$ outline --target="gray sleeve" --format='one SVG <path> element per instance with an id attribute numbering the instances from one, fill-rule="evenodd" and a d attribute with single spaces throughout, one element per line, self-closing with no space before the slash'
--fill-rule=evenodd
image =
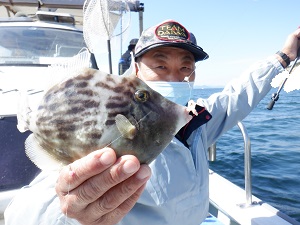
<path id="1" fill-rule="evenodd" d="M 198 99 L 198 104 L 206 107 L 207 110 L 212 114 L 212 118 L 206 125 L 208 141 L 208 146 L 215 142 L 221 135 L 236 125 L 238 121 L 242 121 L 257 105 L 266 95 L 271 89 L 270 83 L 275 76 L 281 72 L 283 72 L 283 68 L 279 62 L 275 57 L 269 57 L 268 59 L 255 64 L 243 73 L 242 76 L 237 79 L 233 80 L 227 85 L 225 87 L 222 92 L 214 94 L 207 99 Z"/>

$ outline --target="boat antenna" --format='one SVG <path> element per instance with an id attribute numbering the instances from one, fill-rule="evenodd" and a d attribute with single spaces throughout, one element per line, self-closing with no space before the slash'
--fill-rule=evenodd
<path id="1" fill-rule="evenodd" d="M 271 100 L 268 105 L 267 108 L 268 110 L 272 110 L 275 103 L 279 98 L 279 94 L 282 89 L 284 86 L 288 78 L 287 76 L 285 79 L 279 87 L 277 91 L 277 92 L 272 94 Z M 297 62 L 300 57 L 300 49 L 299 47 L 297 54 L 297 56 L 288 72 L 288 74 L 292 74 L 291 73 L 295 66 Z"/>

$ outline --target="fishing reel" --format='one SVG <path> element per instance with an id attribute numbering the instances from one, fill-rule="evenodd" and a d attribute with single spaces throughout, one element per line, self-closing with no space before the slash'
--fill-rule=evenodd
<path id="1" fill-rule="evenodd" d="M 278 93 L 273 93 L 271 99 L 271 100 L 268 105 L 267 109 L 269 110 L 273 110 L 272 109 L 275 103 L 279 98 L 279 93 L 277 92 Z"/>

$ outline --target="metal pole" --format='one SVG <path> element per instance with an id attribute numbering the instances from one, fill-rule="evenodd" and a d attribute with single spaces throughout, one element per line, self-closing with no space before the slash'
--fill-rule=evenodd
<path id="1" fill-rule="evenodd" d="M 144 3 L 139 3 L 139 8 L 138 6 L 139 14 L 139 23 L 140 35 L 142 34 L 143 30 L 143 17 L 144 7 Z"/>
<path id="2" fill-rule="evenodd" d="M 139 26 L 140 36 L 142 34 L 143 28 L 143 11 L 139 11 Z"/>
<path id="3" fill-rule="evenodd" d="M 212 144 L 209 148 L 209 155 L 208 158 L 209 156 L 209 161 L 215 161 L 216 159 L 216 142 Z"/>
<path id="4" fill-rule="evenodd" d="M 109 67 L 109 73 L 112 74 L 112 63 L 111 52 L 111 48 L 110 41 L 108 38 L 107 42 L 108 52 Z"/>
<path id="5" fill-rule="evenodd" d="M 238 122 L 237 124 L 242 133 L 244 140 L 245 153 L 244 154 L 244 163 L 245 181 L 246 200 L 246 205 L 252 205 L 252 186 L 251 167 L 251 146 L 250 139 L 245 127 L 242 122 Z"/>
<path id="6" fill-rule="evenodd" d="M 121 59 L 123 52 L 123 48 L 122 50 L 123 46 L 123 42 L 122 44 L 123 40 L 123 31 L 122 33 L 123 27 L 122 17 L 123 15 L 123 11 L 121 11 L 120 27 L 120 31 L 121 35 L 120 36 L 120 57 Z"/>

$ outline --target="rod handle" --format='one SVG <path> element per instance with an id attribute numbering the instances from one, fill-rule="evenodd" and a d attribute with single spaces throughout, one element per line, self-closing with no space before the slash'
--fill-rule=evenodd
<path id="1" fill-rule="evenodd" d="M 279 93 L 273 93 L 271 99 L 271 100 L 268 105 L 267 108 L 268 110 L 272 110 L 275 103 L 279 98 Z"/>
<path id="2" fill-rule="evenodd" d="M 268 105 L 267 108 L 268 110 L 272 110 L 275 103 L 275 101 L 273 100 L 271 100 Z"/>

